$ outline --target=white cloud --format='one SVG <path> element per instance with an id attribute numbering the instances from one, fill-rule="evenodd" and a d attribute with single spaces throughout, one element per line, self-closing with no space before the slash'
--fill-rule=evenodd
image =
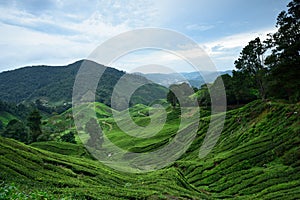
<path id="1" fill-rule="evenodd" d="M 232 35 L 221 38 L 214 41 L 207 42 L 199 45 L 203 46 L 202 47 L 207 53 L 211 58 L 219 70 L 225 70 L 232 69 L 234 65 L 234 61 L 238 58 L 240 52 L 241 52 L 242 48 L 246 46 L 249 42 L 259 36 L 261 40 L 265 40 L 267 38 L 267 34 L 275 32 L 277 30 L 274 28 L 267 28 L 269 29 L 265 29 L 248 32 L 237 34 Z"/>
<path id="2" fill-rule="evenodd" d="M 207 55 L 203 52 L 199 51 L 200 50 L 195 48 L 193 49 L 179 50 L 173 52 L 165 50 L 150 49 L 142 50 L 138 50 L 127 54 L 114 61 L 111 66 L 128 72 L 136 71 L 141 72 L 145 72 L 145 68 L 139 68 L 142 66 L 146 66 L 146 71 L 153 73 L 166 73 L 167 70 L 164 69 L 164 67 L 169 69 L 169 71 L 176 72 L 188 72 L 197 71 L 198 69 L 191 65 L 191 61 L 195 62 L 200 69 L 204 71 L 214 71 L 215 69 L 211 64 Z M 161 66 L 159 67 L 154 67 L 153 66 Z M 153 68 L 149 69 L 152 66 Z"/>
<path id="3" fill-rule="evenodd" d="M 56 35 L 51 35 L 35 31 L 29 30 L 23 27 L 18 27 L 4 24 L 0 24 L 0 35 L 1 33 L 0 42 L 0 55 L 1 53 L 0 62 L 0 71 L 6 70 L 26 65 L 41 64 L 65 64 L 77 58 L 82 58 L 86 56 L 96 47 L 89 43 L 83 43 L 72 41 L 68 37 Z"/>
<path id="4" fill-rule="evenodd" d="M 138 50 L 127 54 L 114 61 L 112 64 L 112 66 L 122 70 L 124 70 L 128 72 L 133 72 L 137 71 L 141 72 L 145 72 L 146 71 L 141 71 L 141 66 L 147 66 L 148 70 L 148 72 L 157 73 L 161 73 L 162 68 L 161 66 L 163 66 L 173 70 L 174 71 L 182 71 L 183 66 L 187 71 L 195 71 L 193 68 L 192 70 L 190 65 L 184 60 L 176 55 L 169 52 L 162 50 L 148 49 L 146 50 Z M 161 67 L 156 67 L 152 69 L 148 68 L 152 66 L 159 66 Z"/>
<path id="5" fill-rule="evenodd" d="M 219 50 L 220 51 L 225 50 L 231 49 L 239 47 L 243 47 L 247 45 L 249 41 L 250 41 L 256 38 L 256 37 L 260 37 L 262 41 L 263 40 L 266 39 L 268 33 L 271 33 L 276 31 L 276 29 L 274 28 L 268 28 L 270 29 L 266 29 L 254 31 L 227 36 L 219 39 L 215 41 L 207 42 L 203 44 L 202 45 L 207 52 L 211 55 L 218 52 L 218 51 L 214 51 L 213 50 L 214 48 Z"/>
<path id="6" fill-rule="evenodd" d="M 188 58 L 193 59 L 201 58 L 203 59 L 207 59 L 207 55 L 213 62 L 218 70 L 227 70 L 233 68 L 234 60 L 237 59 L 242 48 L 247 45 L 249 41 L 259 36 L 262 40 L 266 39 L 268 33 L 275 32 L 277 29 L 265 29 L 244 33 L 236 34 L 229 36 L 224 37 L 214 41 L 198 45 L 203 49 L 204 52 L 198 51 L 200 50 L 196 48 L 182 47 L 178 48 L 181 49 L 173 53 L 165 51 L 142 51 L 138 53 L 127 54 L 114 63 L 113 62 L 113 66 L 126 71 L 130 71 L 139 66 L 157 64 L 169 67 L 176 71 L 195 71 L 195 69 L 190 66 L 186 62 L 183 58 L 177 55 L 187 55 Z M 201 70 L 214 70 L 213 66 L 208 66 L 210 62 L 204 62 L 202 63 L 207 63 L 207 66 L 200 66 L 204 69 Z"/>
<path id="7" fill-rule="evenodd" d="M 108 38 L 130 29 L 127 25 L 126 23 L 120 23 L 116 25 L 114 25 L 110 23 L 105 23 L 105 21 L 100 13 L 96 11 L 95 13 L 94 13 L 87 19 L 78 24 L 73 24 L 67 25 L 68 28 L 73 29 L 79 32 L 81 37 L 83 36 L 88 37 L 90 38 L 90 42 L 96 42 L 94 41 L 100 42 L 100 41 Z"/>
<path id="8" fill-rule="evenodd" d="M 43 64 L 65 64 L 70 61 L 85 58 L 103 41 L 115 35 L 139 26 L 146 26 L 151 25 L 153 18 L 154 11 L 149 2 L 142 0 L 137 1 L 129 0 L 127 1 L 114 2 L 108 1 L 87 1 L 83 4 L 74 2 L 70 3 L 63 1 L 48 2 L 50 6 L 22 4 L 17 1 L 10 4 L 4 4 L 0 3 L 0 52 L 1 56 L 0 61 L 0 71 L 6 70 L 26 65 Z M 38 10 L 43 6 L 43 13 Z"/>
<path id="9" fill-rule="evenodd" d="M 187 31 L 188 30 L 203 31 L 209 30 L 215 27 L 213 26 L 215 25 L 202 25 L 196 24 L 193 24 L 186 26 Z"/>

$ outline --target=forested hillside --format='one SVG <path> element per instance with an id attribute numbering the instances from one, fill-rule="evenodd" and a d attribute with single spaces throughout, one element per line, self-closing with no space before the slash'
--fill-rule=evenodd
<path id="1" fill-rule="evenodd" d="M 50 109 L 46 107 L 70 105 L 72 97 L 73 87 L 76 75 L 83 61 L 82 60 L 66 66 L 37 66 L 27 67 L 0 73 L 0 100 L 14 103 L 29 102 L 33 102 L 37 104 L 37 106 L 44 107 L 45 110 Z M 132 82 L 146 82 L 150 83 L 141 90 L 136 92 L 132 98 L 132 104 L 142 103 L 145 104 L 149 104 L 154 100 L 166 97 L 167 89 L 151 82 L 140 76 L 136 75 L 128 75 L 128 76 Z M 113 68 L 107 67 L 98 84 L 98 88 L 96 92 L 96 101 L 110 105 L 111 95 L 116 82 L 126 73 Z M 93 61 L 85 61 L 85 65 L 94 65 Z M 98 68 L 104 68 L 105 66 L 98 64 Z"/>

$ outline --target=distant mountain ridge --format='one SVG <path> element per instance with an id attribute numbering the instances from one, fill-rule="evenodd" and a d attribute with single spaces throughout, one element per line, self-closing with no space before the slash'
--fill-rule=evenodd
<path id="1" fill-rule="evenodd" d="M 146 74 L 140 73 L 136 73 L 138 74 L 145 77 L 150 80 L 158 84 L 168 87 L 173 84 L 178 84 L 184 82 L 188 82 L 191 86 L 199 88 L 202 85 L 206 83 L 212 83 L 217 77 L 221 75 L 226 74 L 232 75 L 232 71 L 230 70 L 226 70 L 228 71 L 220 71 L 218 72 L 208 71 L 192 72 L 174 73 L 165 74 L 161 73 L 150 73 Z"/>
<path id="2" fill-rule="evenodd" d="M 47 105 L 52 106 L 66 104 L 70 104 L 72 100 L 72 94 L 74 82 L 78 71 L 82 63 L 97 65 L 102 68 L 106 68 L 98 84 L 98 87 L 96 93 L 96 101 L 110 105 L 112 91 L 115 85 L 118 81 L 125 73 L 116 69 L 108 67 L 86 60 L 81 60 L 65 66 L 46 66 L 46 65 L 26 67 L 0 73 L 0 100 L 13 103 L 30 102 L 35 102 L 38 100 Z M 157 99 L 165 98 L 167 93 L 167 89 L 157 84 L 155 84 L 145 78 L 138 75 L 127 75 L 130 77 L 130 81 L 148 83 L 143 90 L 142 92 L 137 90 L 131 99 L 132 104 L 142 103 L 143 104 L 148 104 Z"/>

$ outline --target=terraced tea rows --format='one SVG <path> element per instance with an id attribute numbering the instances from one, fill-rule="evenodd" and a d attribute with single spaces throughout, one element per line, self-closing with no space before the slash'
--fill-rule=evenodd
<path id="1" fill-rule="evenodd" d="M 41 191 L 54 196 L 53 198 L 64 197 L 72 199 L 161 199 L 234 199 L 297 199 L 300 195 L 300 141 L 300 105 L 256 101 L 235 110 L 228 111 L 223 132 L 212 152 L 203 159 L 199 159 L 199 150 L 209 125 L 209 111 L 201 110 L 200 124 L 196 139 L 184 155 L 169 167 L 145 174 L 133 174 L 116 171 L 109 168 L 96 160 L 92 159 L 81 143 L 75 144 L 56 142 L 47 142 L 33 143 L 30 147 L 10 139 L 0 138 L 0 154 L 1 158 L 0 173 L 1 180 L 8 184 L 14 182 L 21 191 L 28 193 L 35 191 Z M 124 149 L 135 152 L 148 152 L 166 145 L 171 140 L 178 129 L 180 111 L 167 108 L 168 117 L 166 123 L 162 130 L 156 135 L 146 139 L 136 138 L 126 135 L 116 124 L 108 108 L 101 105 L 96 106 L 96 112 L 102 115 L 99 121 L 105 133 L 115 144 Z M 149 119 L 148 112 L 150 108 L 139 105 L 131 109 L 130 113 L 134 121 L 141 126 L 147 126 Z M 63 124 L 70 114 L 71 110 L 48 120 L 48 126 L 55 121 Z M 68 122 L 66 128 L 63 132 L 67 131 L 70 127 Z M 196 113 L 185 117 L 193 117 Z"/>

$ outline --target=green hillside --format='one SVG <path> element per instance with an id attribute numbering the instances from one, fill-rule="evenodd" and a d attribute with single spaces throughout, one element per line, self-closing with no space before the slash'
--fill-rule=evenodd
<path id="1" fill-rule="evenodd" d="M 65 142 L 48 141 L 46 142 L 36 142 L 31 144 L 30 146 L 56 153 L 62 154 L 65 155 L 73 156 L 81 158 L 81 157 L 84 158 L 94 159 L 83 145 L 74 144 Z"/>
<path id="2" fill-rule="evenodd" d="M 142 199 L 146 198 L 153 199 L 173 197 L 180 197 L 183 199 L 189 199 L 191 198 L 198 199 L 206 196 L 187 183 L 185 179 L 180 172 L 173 168 L 161 170 L 150 174 L 135 175 L 122 173 L 109 169 L 97 161 L 85 158 L 78 158 L 77 156 L 63 155 L 31 147 L 9 139 L 0 138 L 0 142 L 1 148 L 0 153 L 1 157 L 0 174 L 1 180 L 7 183 L 14 182 L 24 194 L 29 194 L 33 191 L 54 198 L 68 197 L 70 199 L 131 199 L 133 198 Z"/>
<path id="3" fill-rule="evenodd" d="M 300 176 L 299 172 L 300 166 L 300 104 L 292 105 L 273 102 L 264 103 L 257 101 L 249 104 L 241 108 L 227 112 L 226 117 L 226 123 L 218 143 L 210 154 L 204 159 L 197 159 L 199 145 L 202 141 L 207 127 L 205 118 L 201 118 L 202 125 L 198 133 L 199 136 L 186 154 L 183 159 L 177 162 L 177 166 L 182 170 L 185 176 L 191 184 L 200 189 L 204 190 L 208 193 L 217 194 L 221 197 L 240 197 L 246 199 L 297 199 L 300 195 Z"/>
<path id="4" fill-rule="evenodd" d="M 77 131 L 74 122 L 73 116 L 73 112 L 72 108 L 71 108 L 66 111 L 58 115 L 54 115 L 49 117 L 44 120 L 43 131 L 45 133 L 53 138 L 58 138 L 62 135 L 66 133 L 71 131 L 75 132 Z M 89 108 L 92 113 L 94 108 L 95 108 L 96 115 L 98 119 L 102 121 L 102 126 L 108 125 L 105 121 L 112 118 L 112 109 L 104 104 L 102 103 L 96 102 L 93 104 L 89 104 Z M 80 139 L 76 136 L 76 142 L 81 143 Z"/>
<path id="5" fill-rule="evenodd" d="M 12 188 L 12 194 L 18 193 L 25 194 L 40 194 L 50 198 L 67 197 L 72 199 L 177 199 L 297 199 L 300 195 L 300 134 L 300 105 L 275 102 L 269 102 L 255 101 L 243 107 L 227 112 L 225 126 L 218 142 L 211 153 L 202 159 L 198 159 L 199 149 L 205 136 L 210 118 L 208 111 L 201 110 L 200 126 L 195 140 L 186 153 L 178 160 L 170 166 L 160 170 L 144 174 L 134 174 L 115 171 L 92 159 L 87 151 L 80 144 L 70 144 L 58 142 L 46 142 L 34 143 L 30 146 L 5 138 L 0 138 L 1 154 L 0 176 L 5 188 Z M 134 152 L 148 152 L 167 144 L 178 128 L 178 110 L 167 109 L 168 116 L 166 124 L 158 134 L 148 139 L 133 138 L 124 134 L 116 125 L 107 107 L 96 103 L 96 112 L 103 114 L 99 121 L 105 133 L 113 142 L 124 149 Z M 148 113 L 151 108 L 142 105 L 138 105 L 130 109 L 131 115 L 136 123 L 142 126 L 149 124 Z M 71 109 L 60 115 L 56 116 L 57 120 L 62 120 L 71 113 Z M 193 115 L 193 108 L 191 110 L 189 117 Z M 8 195 L 2 191 L 0 195 Z M 50 118 L 48 124 L 54 119 Z M 16 187 L 11 184 L 15 183 Z"/>
<path id="6" fill-rule="evenodd" d="M 37 106 L 41 109 L 50 113 L 51 114 L 56 105 L 56 111 L 58 106 L 70 105 L 72 98 L 72 93 L 75 79 L 78 71 L 82 65 L 92 67 L 96 67 L 101 70 L 105 69 L 104 73 L 99 81 L 95 97 L 97 101 L 110 105 L 111 101 L 111 95 L 115 85 L 118 81 L 125 73 L 116 69 L 104 66 L 88 60 L 81 60 L 65 66 L 45 66 L 47 65 L 26 67 L 0 73 L 0 100 L 13 103 L 28 102 L 35 102 L 38 100 Z M 147 84 L 141 88 L 132 96 L 131 103 L 134 104 L 141 103 L 148 104 L 157 99 L 165 98 L 168 90 L 164 87 L 153 83 L 140 75 L 127 74 L 127 78 L 134 84 L 141 83 Z"/>

